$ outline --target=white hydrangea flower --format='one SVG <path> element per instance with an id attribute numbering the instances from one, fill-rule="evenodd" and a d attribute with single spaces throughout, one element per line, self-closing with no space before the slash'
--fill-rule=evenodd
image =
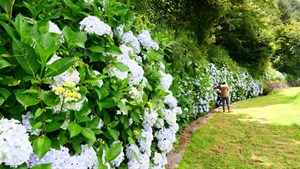
<path id="1" fill-rule="evenodd" d="M 52 33 L 60 34 L 61 35 L 60 42 L 63 43 L 65 42 L 64 38 L 62 34 L 62 32 L 59 27 L 55 24 L 53 22 L 49 21 L 49 27 L 48 31 Z"/>
<path id="2" fill-rule="evenodd" d="M 172 77 L 170 74 L 167 74 L 161 71 L 160 70 L 160 74 L 163 76 L 160 78 L 160 81 L 162 85 L 163 90 L 168 91 L 169 91 L 169 89 L 172 83 L 173 78 Z"/>
<path id="3" fill-rule="evenodd" d="M 19 121 L 14 119 L 9 120 L 3 117 L 0 121 L 0 164 L 4 163 L 4 164 L 15 168 L 23 163 L 28 161 L 30 159 L 30 155 L 34 152 L 29 141 L 29 137 L 27 133 L 26 132 L 26 128 L 22 125 L 21 125 Z"/>
<path id="4" fill-rule="evenodd" d="M 140 164 L 139 169 L 142 169 L 149 168 L 150 164 L 150 156 L 146 153 L 140 153 L 139 157 L 140 159 Z"/>
<path id="5" fill-rule="evenodd" d="M 104 126 L 104 123 L 102 119 L 100 117 L 99 122 L 97 128 L 100 129 Z"/>
<path id="6" fill-rule="evenodd" d="M 60 150 L 57 150 L 52 148 L 45 154 L 43 158 L 39 160 L 38 156 L 35 154 L 32 155 L 30 160 L 29 162 L 29 166 L 30 168 L 39 164 L 53 163 L 52 164 L 52 169 L 88 169 L 86 168 L 93 169 L 98 169 L 98 159 L 97 155 L 95 151 L 92 147 L 88 147 L 88 145 L 81 145 L 82 150 L 82 154 L 75 154 L 74 156 L 70 156 L 68 148 L 62 146 L 61 145 Z"/>
<path id="7" fill-rule="evenodd" d="M 122 37 L 122 43 L 126 44 L 130 43 L 134 48 L 133 50 L 135 54 L 139 54 L 141 52 L 140 45 L 139 41 L 138 40 L 134 35 L 132 31 L 131 31 L 124 33 Z"/>
<path id="8" fill-rule="evenodd" d="M 37 129 L 33 131 L 32 132 L 32 127 L 30 123 L 30 119 L 34 118 L 34 117 L 30 111 L 28 112 L 24 115 L 22 115 L 22 123 L 23 125 L 26 129 L 26 131 L 33 135 L 37 135 L 38 137 L 39 133 L 40 135 L 41 129 Z"/>
<path id="9" fill-rule="evenodd" d="M 144 30 L 143 29 L 142 33 L 139 34 L 138 37 L 137 37 L 140 42 L 147 50 L 151 48 L 152 48 L 152 49 L 157 51 L 159 49 L 159 45 L 155 42 L 153 41 L 149 32 L 150 31 Z"/>
<path id="10" fill-rule="evenodd" d="M 135 100 L 137 104 L 141 103 L 142 101 L 143 91 L 139 91 L 137 88 L 133 87 L 131 87 L 131 90 L 129 92 L 131 98 Z"/>
<path id="11" fill-rule="evenodd" d="M 141 136 L 144 138 L 140 138 L 138 139 L 139 147 L 140 151 L 148 155 L 148 158 L 151 154 L 151 146 L 153 138 L 152 128 L 150 127 L 151 128 L 143 129 L 142 130 Z"/>
<path id="12" fill-rule="evenodd" d="M 139 62 L 143 62 L 143 58 L 140 56 L 138 56 L 134 59 Z"/>
<path id="13" fill-rule="evenodd" d="M 53 78 L 54 84 L 58 85 L 59 84 L 64 84 L 66 82 L 72 82 L 77 85 L 78 84 L 80 80 L 80 76 L 78 71 L 75 69 L 76 70 L 70 69 L 67 70 L 61 74 L 54 77 Z"/>
<path id="14" fill-rule="evenodd" d="M 85 18 L 80 22 L 80 30 L 84 30 L 86 32 L 90 34 L 94 34 L 94 33 L 100 36 L 101 36 L 105 34 L 112 36 L 112 32 L 111 27 L 99 19 L 98 17 L 94 16 L 89 16 Z"/>
<path id="15" fill-rule="evenodd" d="M 121 38 L 123 36 L 124 32 L 124 25 L 121 25 L 116 28 L 116 32 L 117 36 Z"/>
<path id="16" fill-rule="evenodd" d="M 131 86 L 139 84 L 144 78 L 144 71 L 142 67 L 134 60 L 130 58 L 129 54 L 132 53 L 133 53 L 133 49 L 128 47 L 124 45 L 121 45 L 120 48 L 123 54 L 117 56 L 117 62 L 121 62 L 126 65 L 129 69 L 130 74 L 131 73 L 129 77 L 129 85 Z M 123 80 L 128 77 L 128 73 L 127 71 L 123 72 L 120 70 L 116 68 L 112 68 L 110 73 L 112 74 L 110 75 L 114 75 L 120 79 Z"/>
<path id="17" fill-rule="evenodd" d="M 164 127 L 164 120 L 162 118 L 158 118 L 158 119 L 155 124 L 155 127 L 160 129 Z"/>
<path id="18" fill-rule="evenodd" d="M 124 72 L 115 67 L 111 67 L 109 72 L 110 76 L 116 76 L 118 79 L 123 80 L 127 78 L 128 77 L 128 73 L 129 72 L 125 71 Z"/>
<path id="19" fill-rule="evenodd" d="M 94 169 L 98 169 L 98 158 L 96 153 L 94 149 L 92 148 L 94 147 L 90 147 L 87 145 L 81 145 L 82 149 L 82 152 L 79 156 L 77 153 L 76 157 L 77 156 L 79 161 L 82 161 L 83 165 L 84 163 L 85 168 Z"/>
<path id="20" fill-rule="evenodd" d="M 162 155 L 160 153 L 154 152 L 154 155 L 153 160 L 154 164 L 160 164 L 162 160 Z"/>
<path id="21" fill-rule="evenodd" d="M 136 169 L 140 168 L 140 164 L 136 158 L 135 157 L 134 152 L 137 156 L 138 159 L 140 156 L 140 152 L 138 146 L 134 144 L 130 144 L 126 149 L 126 156 L 128 159 L 128 164 L 127 162 L 128 168 L 129 169 Z M 140 159 L 139 160 L 140 162 Z"/>
<path id="22" fill-rule="evenodd" d="M 176 140 L 176 132 L 178 131 L 179 127 L 177 123 L 174 123 L 174 125 L 170 125 L 169 128 L 166 128 L 164 127 L 158 131 L 156 135 L 156 139 L 158 140 L 158 144 L 157 145 L 159 149 L 163 152 L 167 153 L 171 151 L 173 147 L 173 145 L 172 145 Z"/>
<path id="23" fill-rule="evenodd" d="M 48 31 L 53 33 L 62 34 L 62 32 L 59 27 L 55 24 L 53 22 L 49 21 L 49 30 Z"/>
<path id="24" fill-rule="evenodd" d="M 166 96 L 165 97 L 163 102 L 169 106 L 169 108 L 173 108 L 177 107 L 177 99 L 172 95 L 174 94 L 170 94 Z"/>
<path id="25" fill-rule="evenodd" d="M 42 159 L 39 160 L 38 156 L 35 154 L 32 155 L 30 160 L 29 162 L 29 166 L 30 168 L 34 166 L 39 164 L 52 163 L 52 169 L 58 169 L 62 168 L 66 166 L 69 166 L 68 162 L 70 161 L 69 149 L 61 146 L 60 150 L 56 150 L 52 148 L 44 155 Z"/>
<path id="26" fill-rule="evenodd" d="M 170 125 L 174 125 L 176 122 L 176 112 L 171 109 L 165 109 L 163 112 L 165 121 Z"/>
<path id="27" fill-rule="evenodd" d="M 156 122 L 158 118 L 157 110 L 149 110 L 147 107 L 144 112 L 143 124 L 143 128 L 148 129 L 146 128 L 151 128 Z"/>
<path id="28" fill-rule="evenodd" d="M 182 113 L 183 112 L 181 107 L 176 107 L 176 109 L 175 107 L 173 111 L 176 112 L 177 115 L 181 115 Z"/>

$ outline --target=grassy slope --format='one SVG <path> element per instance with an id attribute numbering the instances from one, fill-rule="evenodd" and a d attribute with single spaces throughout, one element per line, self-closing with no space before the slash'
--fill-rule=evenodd
<path id="1" fill-rule="evenodd" d="M 228 168 L 247 168 L 251 169 L 256 168 L 300 168 L 300 88 L 288 88 L 290 89 L 279 90 L 270 95 L 240 102 L 232 106 L 233 113 L 226 114 L 220 113 L 216 114 L 214 118 L 200 128 L 193 134 L 191 143 L 188 147 L 179 165 L 179 169 L 188 168 L 205 168 L 221 169 Z"/>

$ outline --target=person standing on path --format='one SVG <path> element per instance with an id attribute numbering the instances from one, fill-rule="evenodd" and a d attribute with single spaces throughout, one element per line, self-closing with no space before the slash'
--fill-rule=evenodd
<path id="1" fill-rule="evenodd" d="M 230 101 L 229 92 L 229 88 L 228 83 L 227 85 L 225 81 L 223 82 L 222 83 L 220 88 L 221 92 L 222 104 L 223 112 L 225 112 L 225 101 L 227 106 L 228 112 L 230 112 Z"/>

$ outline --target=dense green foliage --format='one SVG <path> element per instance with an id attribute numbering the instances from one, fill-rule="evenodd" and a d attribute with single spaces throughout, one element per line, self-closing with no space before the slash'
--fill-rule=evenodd
<path id="1" fill-rule="evenodd" d="M 269 66 L 274 67 L 283 73 L 288 74 L 290 81 L 296 81 L 299 76 L 299 54 L 297 50 L 299 47 L 299 33 L 298 29 L 299 19 L 299 1 L 295 0 L 283 1 L 276 1 L 254 0 L 249 1 L 241 0 L 210 0 L 198 1 L 194 0 L 190 1 L 178 0 L 155 0 L 143 1 L 133 0 L 137 11 L 142 15 L 147 15 L 150 20 L 156 24 L 156 29 L 166 31 L 175 30 L 174 37 L 177 41 L 174 47 L 174 51 L 171 62 L 175 62 L 178 58 L 181 65 L 175 64 L 176 69 L 184 68 L 186 64 L 181 64 L 186 60 L 180 56 L 185 55 L 192 56 L 190 60 L 202 63 L 206 60 L 212 61 L 219 64 L 223 57 L 221 53 L 226 50 L 230 58 L 239 65 L 247 68 L 252 75 L 258 78 L 263 77 L 266 73 L 270 77 Z M 208 58 L 208 51 L 215 49 L 215 45 L 219 46 L 220 52 L 215 52 L 221 55 L 216 55 L 212 58 Z M 160 25 L 168 25 L 164 28 Z"/>

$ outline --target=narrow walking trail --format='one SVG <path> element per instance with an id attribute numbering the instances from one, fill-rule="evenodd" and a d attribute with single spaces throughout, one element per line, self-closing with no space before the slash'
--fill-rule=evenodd
<path id="1" fill-rule="evenodd" d="M 217 108 L 213 110 L 205 115 L 198 118 L 198 119 L 191 123 L 191 125 L 184 129 L 184 130 L 180 136 L 180 140 L 179 147 L 173 150 L 167 155 L 168 163 L 166 167 L 168 169 L 175 169 L 177 166 L 180 160 L 181 160 L 186 148 L 190 142 L 191 140 L 191 136 L 201 125 L 205 123 L 213 117 L 216 113 L 216 112 L 220 110 L 220 108 Z"/>

